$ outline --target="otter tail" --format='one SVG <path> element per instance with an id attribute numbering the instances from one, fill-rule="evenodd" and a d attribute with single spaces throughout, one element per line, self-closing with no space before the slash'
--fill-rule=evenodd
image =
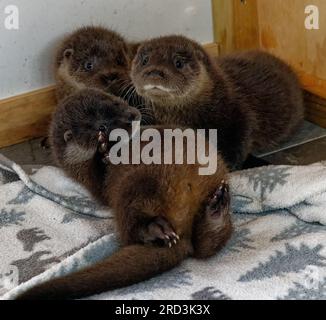
<path id="1" fill-rule="evenodd" d="M 76 299 L 131 285 L 146 280 L 163 272 L 171 269 L 183 261 L 191 252 L 190 246 L 188 242 L 182 240 L 172 248 L 137 245 L 126 246 L 105 260 L 95 265 L 67 276 L 51 280 L 34 287 L 17 297 L 17 300 L 39 300 Z"/>

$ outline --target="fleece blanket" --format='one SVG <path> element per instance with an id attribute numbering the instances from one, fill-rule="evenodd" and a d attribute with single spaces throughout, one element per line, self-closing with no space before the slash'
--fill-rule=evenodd
<path id="1" fill-rule="evenodd" d="M 241 299 L 326 299 L 326 163 L 317 163 L 309 166 L 270 166 L 232 173 L 230 179 L 233 202 L 232 206 L 235 231 L 231 240 L 223 250 L 211 259 L 203 260 L 188 259 L 177 268 L 140 284 L 90 297 L 89 299 L 194 299 L 202 300 Z M 38 168 L 28 174 L 19 166 L 0 156 L 0 299 L 14 299 L 16 295 L 40 282 L 75 271 L 111 255 L 120 246 L 115 236 L 112 212 L 106 208 L 99 207 L 85 190 L 65 176 L 59 168 L 49 167 Z"/>

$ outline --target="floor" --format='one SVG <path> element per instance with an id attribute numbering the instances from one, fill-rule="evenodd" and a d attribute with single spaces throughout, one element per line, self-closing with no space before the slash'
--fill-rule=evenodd
<path id="1" fill-rule="evenodd" d="M 51 153 L 49 149 L 45 149 L 41 147 L 41 141 L 44 139 L 36 139 L 0 149 L 0 153 L 2 154 L 11 160 L 21 165 L 52 165 L 53 163 Z"/>
<path id="2" fill-rule="evenodd" d="M 263 154 L 257 155 L 272 164 L 279 164 L 304 165 L 309 164 L 323 160 L 326 160 L 326 130 L 308 122 L 306 122 L 304 126 L 293 139 L 280 147 Z M 8 158 L 23 166 L 28 165 L 49 165 L 53 164 L 50 151 L 42 148 L 41 143 L 42 139 L 37 139 L 0 149 L 0 152 Z"/>

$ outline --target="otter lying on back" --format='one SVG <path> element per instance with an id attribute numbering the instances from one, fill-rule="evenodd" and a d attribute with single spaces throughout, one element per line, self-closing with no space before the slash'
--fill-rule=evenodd
<path id="1" fill-rule="evenodd" d="M 100 263 L 70 275 L 49 281 L 35 287 L 21 295 L 18 299 L 58 299 L 79 298 L 140 282 L 172 268 L 189 256 L 205 258 L 214 254 L 224 246 L 231 234 L 232 228 L 229 210 L 229 192 L 225 182 L 227 178 L 227 169 L 218 154 L 217 170 L 214 175 L 204 176 L 198 175 L 199 163 L 178 165 L 172 164 L 152 165 L 138 164 L 114 165 L 106 155 L 110 146 L 107 138 L 113 129 L 122 128 L 131 131 L 131 121 L 139 119 L 139 110 L 128 106 L 123 100 L 95 90 L 82 90 L 61 103 L 54 114 L 50 132 L 51 145 L 57 163 L 70 176 L 88 188 L 97 199 L 113 210 L 122 247 L 119 251 Z M 156 127 L 164 140 L 163 127 Z M 187 151 L 184 147 L 184 158 Z M 141 143 L 141 151 L 145 144 Z"/>
<path id="2" fill-rule="evenodd" d="M 142 44 L 139 48 L 132 65 L 131 78 L 138 94 L 146 99 L 146 105 L 150 108 L 155 119 L 152 123 L 161 124 L 167 124 L 197 128 L 215 128 L 219 130 L 219 140 L 218 147 L 230 168 L 239 168 L 248 155 L 254 151 L 270 148 L 289 138 L 302 122 L 304 111 L 302 92 L 298 79 L 290 67 L 277 58 L 269 54 L 257 51 L 248 52 L 225 56 L 214 61 L 199 44 L 182 36 L 169 36 L 151 40 Z"/>

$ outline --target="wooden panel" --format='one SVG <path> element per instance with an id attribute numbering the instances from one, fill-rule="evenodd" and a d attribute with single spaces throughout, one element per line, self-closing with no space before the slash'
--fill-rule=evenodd
<path id="1" fill-rule="evenodd" d="M 208 44 L 204 45 L 205 49 L 206 49 L 207 53 L 209 53 L 211 56 L 216 57 L 219 55 L 219 45 L 216 43 L 210 43 L 212 44 Z"/>
<path id="2" fill-rule="evenodd" d="M 6 99 L 0 101 L 0 147 L 8 146 L 14 144 L 33 138 L 42 136 L 46 134 L 47 129 L 51 114 L 56 104 L 54 86 L 14 97 Z"/>
<path id="3" fill-rule="evenodd" d="M 250 49 L 259 47 L 258 13 L 257 8 L 257 0 L 212 0 L 213 11 L 214 31 L 215 42 L 220 43 L 220 50 L 222 54 L 229 53 L 238 50 Z"/>
<path id="4" fill-rule="evenodd" d="M 320 14 L 326 11 L 326 0 L 320 0 L 212 0 L 213 10 L 215 41 L 219 43 L 221 53 L 228 53 L 244 49 L 260 48 L 270 52 L 291 64 L 297 72 L 304 88 L 315 95 L 326 99 L 326 19 L 320 18 L 320 30 L 307 30 L 304 24 L 306 16 L 304 8 L 308 5 L 316 5 L 319 9 Z M 326 115 L 325 100 L 319 98 L 318 103 L 309 99 L 307 105 L 307 118 L 326 128 L 325 119 Z"/>
<path id="5" fill-rule="evenodd" d="M 321 126 L 322 127 L 326 128 L 326 100 L 323 99 L 308 92 L 305 93 L 306 114 L 306 118 L 310 121 L 315 123 Z"/>
<path id="6" fill-rule="evenodd" d="M 235 49 L 238 50 L 257 48 L 259 47 L 259 38 L 258 21 L 257 0 L 233 0 L 234 29 L 235 29 L 234 35 Z"/>
<path id="7" fill-rule="evenodd" d="M 232 51 L 234 47 L 233 32 L 233 11 L 232 0 L 212 0 L 213 17 L 214 29 L 214 40 L 219 43 L 221 52 L 223 54 Z"/>
<path id="8" fill-rule="evenodd" d="M 280 57 L 290 63 L 298 72 L 305 88 L 311 92 L 320 96 L 326 99 L 326 65 L 325 61 L 326 53 L 326 19 L 322 17 L 322 13 L 326 13 L 326 1 L 324 0 L 259 0 L 258 5 L 260 43 L 262 48 Z M 320 30 L 307 30 L 304 23 L 306 17 L 304 8 L 308 5 L 314 5 L 318 6 L 320 14 Z"/>
<path id="9" fill-rule="evenodd" d="M 326 99 L 326 81 L 321 79 L 318 79 L 317 77 L 299 69 L 298 68 L 297 72 L 304 88 L 308 91 L 316 95 L 325 99 Z"/>

